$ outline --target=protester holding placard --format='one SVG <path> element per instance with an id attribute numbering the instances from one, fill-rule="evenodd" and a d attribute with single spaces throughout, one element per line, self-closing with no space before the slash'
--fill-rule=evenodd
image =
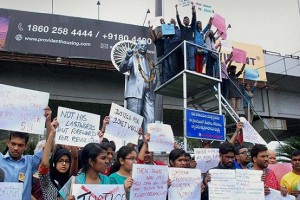
<path id="1" fill-rule="evenodd" d="M 221 93 L 225 99 L 226 98 L 228 97 L 228 92 L 229 76 L 227 70 L 227 65 L 232 57 L 232 54 L 230 54 L 227 58 L 225 62 L 222 62 L 221 60 L 221 76 L 222 80 L 221 87 Z M 220 52 L 222 48 L 222 42 L 223 40 L 219 43 L 219 47 L 216 48 L 220 50 L 217 51 Z"/>
<path id="2" fill-rule="evenodd" d="M 202 22 L 198 20 L 195 26 L 194 33 L 195 44 L 196 44 L 200 46 L 205 47 L 204 36 L 206 33 L 211 27 L 212 22 L 212 18 L 210 18 L 208 23 L 204 29 L 202 31 Z M 197 47 L 196 46 L 195 63 L 195 71 L 202 74 L 204 58 L 205 51 L 203 48 Z"/>
<path id="3" fill-rule="evenodd" d="M 293 170 L 287 174 L 283 176 L 280 182 L 281 187 L 281 191 L 285 194 L 290 194 L 296 196 L 296 197 L 300 195 L 300 150 L 295 150 L 291 155 L 291 163 L 293 167 Z"/>
<path id="4" fill-rule="evenodd" d="M 251 148 L 251 155 L 253 163 L 253 165 L 252 169 L 255 170 L 262 170 L 263 172 L 263 177 L 265 184 L 265 195 L 269 194 L 269 188 L 271 188 L 277 190 L 279 189 L 279 186 L 278 181 L 275 174 L 272 170 L 268 168 L 268 150 L 266 146 L 261 144 L 257 144 Z"/>
<path id="5" fill-rule="evenodd" d="M 170 167 L 185 168 L 186 168 L 187 164 L 186 156 L 186 152 L 184 150 L 180 149 L 175 149 L 171 151 L 169 155 L 169 163 Z"/>
<path id="6" fill-rule="evenodd" d="M 109 178 L 109 183 L 112 184 L 124 184 L 125 190 L 127 192 L 127 196 L 129 196 L 129 192 L 133 182 L 132 176 L 132 172 L 133 164 L 136 163 L 137 155 L 137 154 L 134 148 L 128 146 L 124 146 L 119 149 L 119 150 L 117 154 L 117 159 L 113 165 L 112 165 Z"/>
<path id="7" fill-rule="evenodd" d="M 235 148 L 232 143 L 227 142 L 223 142 L 219 147 L 220 161 L 217 167 L 211 168 L 214 169 L 236 169 L 234 168 L 235 152 Z M 208 182 L 212 181 L 211 180 L 211 177 L 208 170 L 208 172 L 205 177 L 204 176 L 203 182 L 205 186 L 205 189 L 201 196 L 201 200 L 207 200 L 209 199 L 208 192 Z"/>
<path id="8" fill-rule="evenodd" d="M 184 62 L 183 58 L 183 54 L 181 48 L 177 48 L 175 51 L 174 49 L 182 42 L 181 34 L 181 30 L 179 28 L 176 23 L 176 20 L 173 18 L 170 19 L 170 24 L 174 25 L 175 33 L 176 34 L 170 35 L 168 37 L 168 41 L 167 46 L 169 47 L 168 51 L 174 50 L 171 55 L 169 57 L 172 59 L 168 60 L 172 62 L 170 63 L 169 63 L 173 69 L 172 68 L 172 73 L 174 73 L 169 75 L 172 75 L 168 78 L 171 78 L 183 70 L 184 66 L 183 62 Z"/>
<path id="9" fill-rule="evenodd" d="M 56 118 L 55 118 L 51 125 L 50 133 L 44 149 L 43 155 L 41 163 L 39 167 L 39 171 L 41 186 L 44 198 L 47 200 L 56 200 L 60 196 L 58 192 L 65 184 L 68 180 L 71 175 L 71 168 L 75 171 L 77 171 L 77 151 L 76 147 L 71 147 L 72 157 L 70 151 L 62 148 L 56 150 L 50 162 L 49 163 L 49 159 L 52 147 L 53 142 L 55 137 L 56 129 L 58 126 L 58 122 Z M 73 167 L 70 166 L 72 162 Z"/>
<path id="10" fill-rule="evenodd" d="M 138 148 L 139 154 L 138 152 L 137 162 L 138 164 L 142 164 L 159 165 L 167 165 L 164 162 L 157 160 L 154 161 L 153 158 L 153 152 L 149 152 L 148 149 L 148 143 L 150 139 L 150 135 L 148 132 L 144 137 L 144 142 L 141 143 Z"/>
<path id="11" fill-rule="evenodd" d="M 218 55 L 216 52 L 216 47 L 215 49 L 216 43 L 216 39 L 212 30 L 210 30 L 205 34 L 205 38 L 206 48 L 209 50 L 206 56 L 206 74 L 209 76 L 213 77 L 217 77 L 217 70 L 219 69 L 216 65 L 218 59 Z"/>
<path id="12" fill-rule="evenodd" d="M 43 151 L 42 149 L 33 155 L 23 155 L 24 151 L 28 148 L 29 134 L 21 132 L 11 132 L 7 143 L 8 152 L 4 156 L 0 151 L 0 168 L 2 168 L 5 173 L 5 177 L 4 182 L 19 182 L 23 183 L 23 200 L 30 200 L 31 198 L 32 176 L 37 170 L 42 158 Z M 46 124 L 51 122 L 51 111 L 49 107 L 45 107 Z"/>
<path id="13" fill-rule="evenodd" d="M 196 12 L 195 7 L 192 3 L 192 18 L 191 25 L 189 19 L 186 15 L 183 20 L 183 25 L 182 23 L 179 16 L 178 9 L 178 5 L 175 5 L 176 11 L 177 22 L 180 28 L 181 32 L 181 39 L 184 40 L 194 43 L 194 30 L 196 22 Z M 186 48 L 186 53 L 187 53 L 186 57 L 187 69 L 193 71 L 194 71 L 195 67 L 195 59 L 194 61 L 195 47 L 192 45 L 187 43 Z M 182 50 L 184 53 L 184 46 L 182 46 Z"/>
<path id="14" fill-rule="evenodd" d="M 68 181 L 59 192 L 59 195 L 60 193 L 62 199 L 75 200 L 75 196 L 71 195 L 70 191 L 72 187 L 72 184 L 109 184 L 109 180 L 108 177 L 100 173 L 106 172 L 105 171 L 107 163 L 107 153 L 105 149 L 101 147 L 101 145 L 97 143 L 90 143 L 86 145 L 85 145 L 83 149 L 82 150 L 81 159 L 83 166 L 82 171 L 79 175 L 74 177 L 74 176 L 69 179 Z"/>
<path id="15" fill-rule="evenodd" d="M 242 97 L 241 89 L 239 85 L 238 78 L 243 72 L 245 68 L 245 64 L 244 63 L 240 71 L 237 74 L 236 71 L 237 67 L 236 66 L 231 64 L 232 62 L 232 60 L 231 60 L 228 65 L 229 79 L 229 90 L 228 97 L 231 101 L 231 105 L 235 112 L 236 112 L 239 110 L 240 106 L 240 101 Z"/>
<path id="16" fill-rule="evenodd" d="M 165 61 L 162 61 L 161 63 L 160 61 L 164 56 L 164 48 L 165 38 L 163 38 L 162 31 L 157 31 L 157 33 L 156 34 L 154 29 L 153 31 L 153 25 L 150 25 L 150 20 L 148 21 L 149 29 L 149 34 L 152 41 L 155 44 L 156 48 L 156 62 L 159 62 L 158 66 L 159 75 L 159 79 L 158 79 L 161 84 L 165 83 L 167 80 L 167 74 L 168 76 L 167 70 L 167 66 L 165 65 Z"/>

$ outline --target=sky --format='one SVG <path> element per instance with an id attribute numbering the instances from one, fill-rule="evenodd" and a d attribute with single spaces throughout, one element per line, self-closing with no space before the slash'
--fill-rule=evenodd
<path id="1" fill-rule="evenodd" d="M 226 24 L 230 23 L 232 28 L 228 30 L 228 40 L 262 46 L 266 50 L 278 52 L 283 55 L 292 54 L 300 50 L 300 15 L 299 0 L 194 0 L 194 3 L 199 3 L 208 5 L 213 11 L 226 19 Z M 53 3 L 53 13 L 55 14 L 94 19 L 98 19 L 98 11 L 97 0 L 28 0 L 24 1 L 18 0 L 0 0 L 0 7 L 11 9 L 45 13 L 52 13 L 52 1 Z M 145 18 L 147 9 L 151 10 L 146 19 L 145 27 L 147 25 L 147 21 L 155 17 L 155 0 L 100 0 L 99 13 L 100 20 L 111 21 L 142 26 Z M 172 18 L 175 18 L 175 4 L 179 4 L 181 0 L 163 0 L 163 16 L 167 22 Z M 214 14 L 197 10 L 197 20 L 201 20 L 204 25 L 208 22 L 209 17 Z M 191 18 L 191 6 L 184 7 L 178 6 L 179 13 L 181 17 L 188 16 Z M 293 55 L 300 55 L 300 52 Z"/>

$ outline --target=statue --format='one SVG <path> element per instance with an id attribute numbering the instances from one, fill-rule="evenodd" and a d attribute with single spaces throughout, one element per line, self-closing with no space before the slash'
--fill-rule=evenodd
<path id="1" fill-rule="evenodd" d="M 124 96 L 127 102 L 127 109 L 128 109 L 144 117 L 143 126 L 143 132 L 146 133 L 147 123 L 154 123 L 155 119 L 155 97 L 154 90 L 156 86 L 157 82 L 155 68 L 152 62 L 146 54 L 148 46 L 145 40 L 140 40 L 137 45 L 137 52 L 131 49 L 126 52 L 126 55 L 119 67 L 120 72 L 123 73 L 127 72 L 131 73 L 127 77 L 127 86 L 125 89 L 125 94 Z"/>

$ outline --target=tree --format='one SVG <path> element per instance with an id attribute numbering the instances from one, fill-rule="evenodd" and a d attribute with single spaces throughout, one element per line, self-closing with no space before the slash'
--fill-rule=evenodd
<path id="1" fill-rule="evenodd" d="M 291 155 L 293 151 L 298 150 L 300 150 L 300 137 L 298 136 L 293 136 L 285 140 L 283 145 L 277 148 L 278 152 L 279 152 L 279 156 L 281 156 L 290 160 Z M 285 161 L 287 160 L 283 160 L 281 161 Z"/>

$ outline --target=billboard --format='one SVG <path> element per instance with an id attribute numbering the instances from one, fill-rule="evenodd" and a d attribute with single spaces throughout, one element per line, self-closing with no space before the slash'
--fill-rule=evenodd
<path id="1" fill-rule="evenodd" d="M 266 76 L 265 63 L 264 59 L 263 48 L 260 46 L 243 43 L 232 41 L 231 40 L 232 46 L 232 47 L 236 48 L 241 49 L 247 52 L 246 69 L 248 68 L 254 70 L 258 69 L 259 78 L 258 81 L 262 81 L 266 82 L 267 80 Z M 224 51 L 222 47 L 221 52 L 221 60 L 224 61 L 227 59 L 230 54 L 230 52 L 225 50 Z M 241 68 L 243 64 L 241 63 L 235 63 L 233 64 L 237 66 L 237 70 L 238 72 Z"/>
<path id="2" fill-rule="evenodd" d="M 106 21 L 80 18 L 49 14 L 38 13 L 19 11 L 14 10 L 0 9 L 0 50 L 28 54 L 51 55 L 51 56 L 80 58 L 97 59 L 107 61 L 111 61 L 110 56 L 111 48 L 118 42 L 122 40 L 128 40 L 137 41 L 143 38 L 150 45 L 148 49 L 150 53 L 154 53 L 154 47 L 148 33 L 148 28 L 140 26 L 126 24 Z"/>

